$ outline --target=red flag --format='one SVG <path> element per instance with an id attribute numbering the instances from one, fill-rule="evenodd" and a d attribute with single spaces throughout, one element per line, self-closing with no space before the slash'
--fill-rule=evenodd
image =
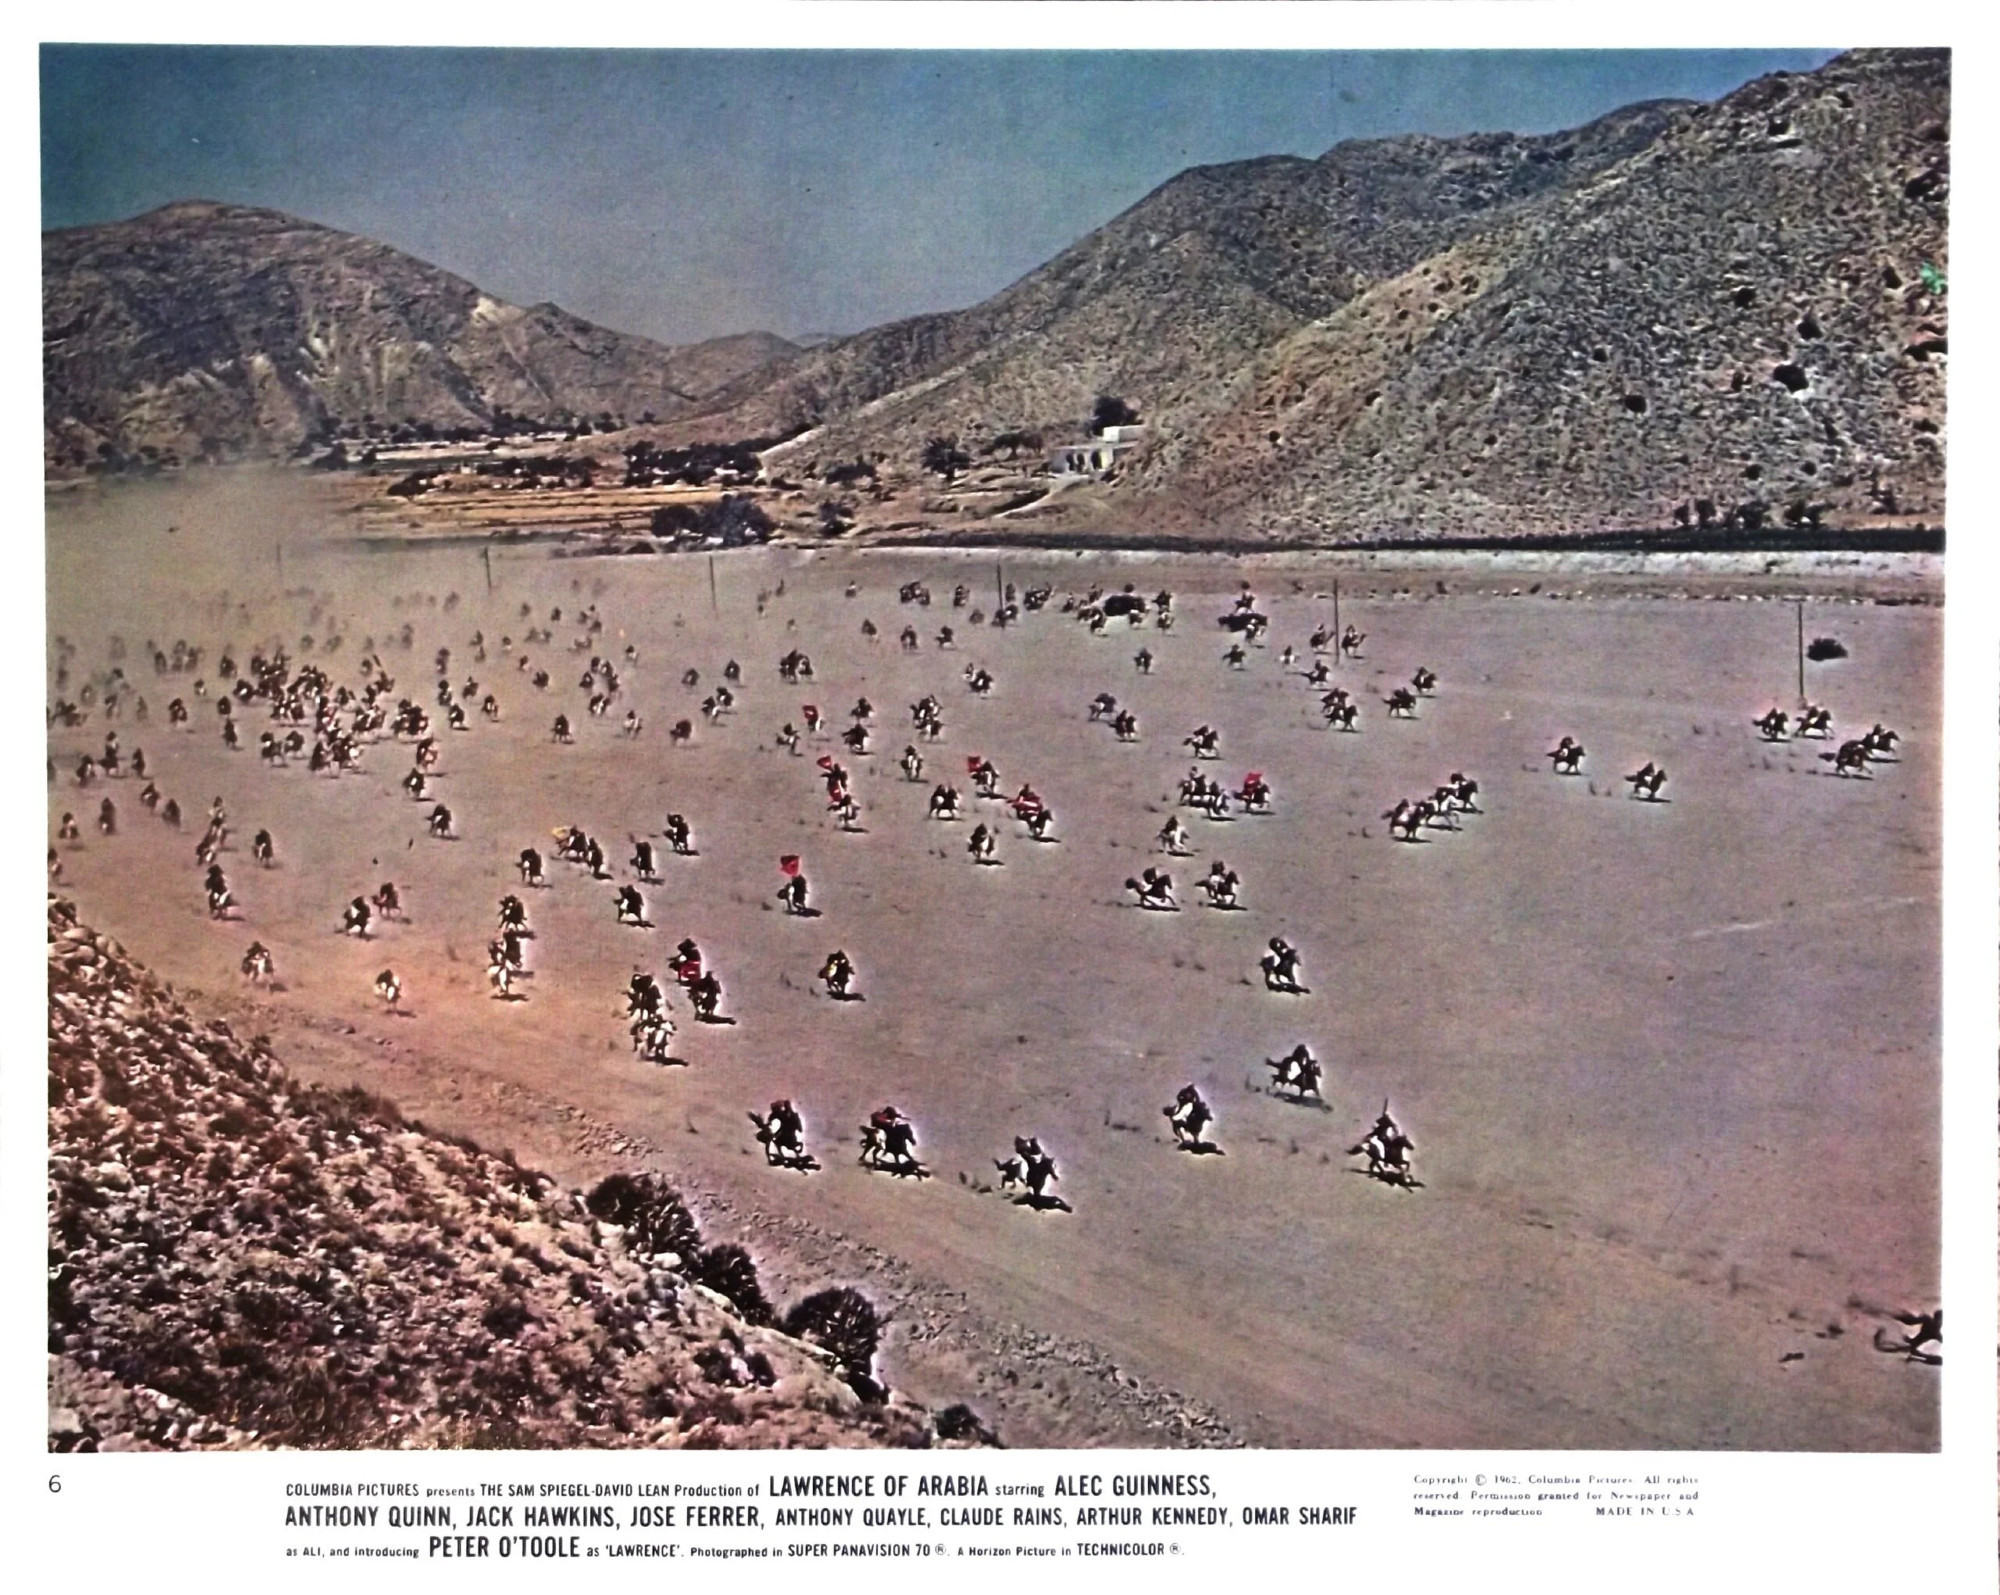
<path id="1" fill-rule="evenodd" d="M 1245 781 L 1246 786 L 1262 781 L 1261 772 L 1251 771 L 1246 774 Z"/>
<path id="2" fill-rule="evenodd" d="M 977 773 L 984 763 L 983 756 L 969 756 L 966 761 L 966 767 L 969 774 Z"/>
<path id="3" fill-rule="evenodd" d="M 779 861 L 781 870 L 788 878 L 797 876 L 800 869 L 800 858 L 796 855 L 783 855 Z"/>
<path id="4" fill-rule="evenodd" d="M 823 755 L 816 761 L 817 767 L 826 770 L 830 770 L 835 762 L 830 754 L 828 755 Z"/>

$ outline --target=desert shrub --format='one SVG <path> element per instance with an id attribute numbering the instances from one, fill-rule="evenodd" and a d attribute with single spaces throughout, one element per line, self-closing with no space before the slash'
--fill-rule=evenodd
<path id="1" fill-rule="evenodd" d="M 690 1278 L 727 1298 L 747 1322 L 761 1326 L 770 1324 L 774 1316 L 773 1309 L 762 1291 L 754 1261 L 743 1247 L 733 1244 L 722 1244 L 700 1251 L 689 1268 Z"/>
<path id="2" fill-rule="evenodd" d="M 956 436 L 934 436 L 924 444 L 920 458 L 923 469 L 950 482 L 960 472 L 968 468 L 972 462 L 970 458 L 960 447 Z"/>
<path id="3" fill-rule="evenodd" d="M 879 1345 L 882 1318 L 864 1295 L 849 1287 L 834 1287 L 815 1293 L 792 1307 L 781 1326 L 785 1333 L 816 1344 L 832 1355 L 850 1381 L 861 1379 L 872 1380 L 872 1362 Z"/>
<path id="4" fill-rule="evenodd" d="M 1093 432 L 1100 434 L 1109 427 L 1139 424 L 1140 418 L 1139 412 L 1120 397 L 1112 395 L 1098 396 L 1094 404 L 1091 425 Z"/>
<path id="5" fill-rule="evenodd" d="M 939 1438 L 949 1442 L 970 1441 L 989 1446 L 999 1446 L 998 1435 L 984 1423 L 970 1406 L 959 1402 L 935 1414 L 934 1427 Z"/>
<path id="6" fill-rule="evenodd" d="M 620 1174 L 609 1175 L 589 1194 L 585 1205 L 594 1217 L 626 1229 L 631 1247 L 637 1252 L 655 1255 L 671 1253 L 685 1259 L 694 1258 L 700 1247 L 698 1225 L 678 1193 L 652 1173 Z"/>
<path id="7" fill-rule="evenodd" d="M 716 539 L 725 547 L 766 540 L 776 527 L 766 512 L 750 497 L 727 495 L 699 507 L 681 502 L 658 507 L 650 519 L 649 530 L 658 539 L 692 537 L 699 540 Z"/>

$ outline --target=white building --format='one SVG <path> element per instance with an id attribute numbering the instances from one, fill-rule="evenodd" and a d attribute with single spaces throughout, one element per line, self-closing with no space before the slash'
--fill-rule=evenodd
<path id="1" fill-rule="evenodd" d="M 1141 442 L 1147 429 L 1141 424 L 1106 427 L 1099 435 L 1080 443 L 1059 446 L 1050 454 L 1047 464 L 1051 474 L 1106 476 L 1114 470 L 1120 457 Z"/>

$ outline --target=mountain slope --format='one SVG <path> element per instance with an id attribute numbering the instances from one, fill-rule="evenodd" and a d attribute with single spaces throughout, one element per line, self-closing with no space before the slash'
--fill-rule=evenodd
<path id="1" fill-rule="evenodd" d="M 1569 134 L 1344 143 L 1316 161 L 1273 159 L 1189 171 L 985 304 L 866 332 L 750 378 L 678 426 L 729 436 L 816 429 L 780 455 L 786 466 L 874 453 L 914 470 L 925 437 L 951 432 L 972 448 L 1009 430 L 1078 436 L 1096 394 L 1117 393 L 1141 410 L 1152 433 L 1113 487 L 1038 510 L 1036 536 L 1058 532 L 1067 514 L 1151 531 L 1314 541 L 1699 526 L 1848 525 L 1942 519 L 1949 54 L 1941 51 L 1858 51 L 1809 74 L 1772 74 L 1712 104 L 1637 104 Z"/>
<path id="2" fill-rule="evenodd" d="M 1235 401 L 1199 434 L 1167 439 L 1135 473 L 1136 484 L 1254 532 L 1423 535 L 1661 527 L 1676 522 L 1840 524 L 1942 516 L 1945 302 L 1923 275 L 1946 264 L 1948 61 L 1941 53 L 1848 56 L 1811 75 L 1762 79 L 1713 106 L 1689 109 L 1661 139 L 1581 189 L 1375 285 L 1355 303 L 1270 347 L 1234 383 Z"/>
<path id="3" fill-rule="evenodd" d="M 906 319 L 813 351 L 786 368 L 748 380 L 704 409 L 701 430 L 712 436 L 782 435 L 826 423 L 825 448 L 839 454 L 849 435 L 900 450 L 931 431 L 1078 428 L 1100 392 L 1142 394 L 1152 411 L 1211 404 L 1215 386 L 1262 348 L 1347 303 L 1370 282 L 1402 270 L 1494 217 L 1581 182 L 1655 138 L 1678 107 L 1656 102 L 1628 107 L 1575 132 L 1541 137 L 1493 134 L 1450 140 L 1422 137 L 1344 143 L 1317 160 L 1277 157 L 1188 170 L 997 296 L 966 311 Z"/>
<path id="4" fill-rule="evenodd" d="M 796 352 L 782 340 L 756 333 L 678 349 L 598 327 L 549 304 L 523 308 L 495 300 L 464 280 L 387 246 L 267 210 L 187 201 L 120 223 L 51 232 L 43 240 L 45 442 L 50 463 L 74 467 L 96 458 L 102 445 L 125 455 L 150 447 L 192 457 L 287 448 L 315 432 L 376 423 L 484 428 L 501 412 L 538 419 L 677 413 L 760 364 Z"/>

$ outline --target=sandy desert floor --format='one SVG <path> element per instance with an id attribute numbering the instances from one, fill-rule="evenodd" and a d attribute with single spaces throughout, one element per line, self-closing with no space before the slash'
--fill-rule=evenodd
<path id="1" fill-rule="evenodd" d="M 179 833 L 146 814 L 130 777 L 80 792 L 69 772 L 106 724 L 51 732 L 50 833 L 66 808 L 85 826 L 61 865 L 84 916 L 176 983 L 267 1030 L 300 1072 L 362 1081 L 418 1114 L 581 1181 L 636 1161 L 657 1164 L 703 1200 L 706 1228 L 747 1238 L 780 1283 L 851 1277 L 897 1304 L 885 1372 L 924 1400 L 971 1400 L 1013 1444 L 1931 1449 L 1938 1443 L 1938 1375 L 1871 1349 L 1885 1314 L 1936 1301 L 1939 1215 L 1940 608 L 1814 599 L 1805 626 L 1849 649 L 1808 681 L 1846 736 L 1882 720 L 1908 739 L 1871 780 L 1835 779 L 1815 743 L 1763 745 L 1749 720 L 1796 697 L 1794 615 L 1774 577 L 1708 584 L 1752 598 L 1672 598 L 1675 581 L 1358 566 L 1328 558 L 1008 555 L 1006 581 L 1176 592 L 1176 629 L 1088 633 L 1054 605 L 998 631 L 950 609 L 955 581 L 992 608 L 991 554 L 755 550 L 706 558 L 554 558 L 546 546 L 493 551 L 469 544 L 364 550 L 298 486 L 249 475 L 51 497 L 48 630 L 76 644 L 67 694 L 108 665 L 114 634 L 150 723 L 113 722 L 188 816 Z M 398 785 L 410 753 L 385 739 L 342 779 L 259 764 L 263 705 L 244 711 L 245 751 L 225 752 L 213 708 L 215 657 L 280 644 L 351 683 L 372 637 L 404 693 L 434 711 L 435 650 L 500 697 L 503 719 L 446 737 L 437 785 L 460 839 L 434 841 Z M 658 836 L 670 810 L 688 815 L 700 856 L 663 859 L 646 932 L 614 923 L 612 886 L 556 861 L 535 893 L 527 1001 L 490 997 L 483 952 L 519 851 L 574 823 L 603 839 L 622 883 L 632 836 Z M 1195 855 L 1169 864 L 1187 907 L 1143 913 L 1120 886 L 1147 863 L 1189 760 L 1180 738 L 1204 720 L 1221 730 L 1220 779 L 1264 772 L 1276 812 L 1217 824 L 1187 814 Z M 678 1069 L 636 1061 L 622 1023 L 624 982 L 691 934 L 722 978 L 730 1028 L 681 1022 Z M 1334 576 L 1366 654 L 1334 674 L 1364 701 L 1359 735 L 1332 733 L 1277 652 L 1331 617 Z M 1038 845 L 995 804 L 957 825 L 925 820 L 927 793 L 977 753 L 1050 803 L 1056 842 Z M 1419 846 L 1389 841 L 1379 813 L 1457 770 L 1478 778 L 1485 812 Z M 856 1167 L 857 1125 L 886 1100 L 915 1120 L 934 1179 L 918 1185 Z M 1071 1213 L 1032 1213 L 991 1190 L 993 1160 L 1032 1132 L 1056 1155 Z M 744 1115 L 783 1094 L 799 1102 L 825 1169 L 809 1177 L 765 1167 Z M 1345 1153 L 1387 1099 L 1417 1145 L 1417 1193 L 1373 1183 Z M 857 696 L 876 704 L 874 754 L 774 747 L 776 727 L 814 701 L 837 731 Z M 192 847 L 213 796 L 229 806 L 236 921 L 210 920 Z M 1247 578 L 1274 626 L 1244 671 L 1227 669 L 1215 619 Z M 1222 1157 L 1177 1154 L 1160 1108 L 1192 1080 L 1216 1108 Z M 1305 1040 L 1326 1066 L 1323 1108 L 1272 1096 L 1261 1061 Z M 409 913 L 362 945 L 337 933 L 342 904 L 392 878 Z M 945 707 L 921 785 L 896 770 L 913 701 L 930 691 Z M 826 751 L 852 770 L 864 831 L 845 835 L 825 810 L 813 758 Z M 1273 934 L 1300 948 L 1309 997 L 1266 993 L 1256 959 Z M 204 645 L 210 697 L 154 673 L 144 643 Z M 780 854 L 801 854 L 821 918 L 788 917 L 773 902 Z M 617 658 L 626 690 L 594 720 L 576 683 L 592 651 Z M 1209 911 L 1190 888 L 1214 857 L 1241 873 L 1243 913 Z M 1442 682 L 1412 723 L 1385 719 L 1380 697 L 1426 664 Z M 835 946 L 852 955 L 865 1003 L 828 1001 L 813 974 Z M 743 668 L 737 712 L 710 726 L 695 707 L 731 657 Z M 283 990 L 250 994 L 236 967 L 252 937 L 272 948 Z M 1099 690 L 1138 712 L 1141 739 L 1123 745 L 1085 713 Z M 1633 802 L 1619 777 L 1650 759 L 1668 767 L 1667 803 Z M 1590 749 L 1583 778 L 1557 779 L 1543 755 L 1566 732 Z M 997 869 L 970 864 L 964 840 L 975 820 L 1001 821 Z M 386 964 L 404 979 L 407 1017 L 384 1016 L 369 983 Z M 774 664 L 792 646 L 811 654 L 818 680 L 787 687 Z M 261 871 L 247 849 L 260 826 L 274 833 L 279 866 Z M 120 809 L 114 838 L 90 824 L 105 791 Z M 524 651 L 553 673 L 544 692 L 512 663 Z M 196 710 L 190 730 L 164 724 L 175 692 Z M 997 678 L 981 700 L 960 679 L 970 662 Z M 572 654 L 587 603 L 606 630 Z M 896 601 L 910 579 L 930 585 L 929 610 Z"/>

